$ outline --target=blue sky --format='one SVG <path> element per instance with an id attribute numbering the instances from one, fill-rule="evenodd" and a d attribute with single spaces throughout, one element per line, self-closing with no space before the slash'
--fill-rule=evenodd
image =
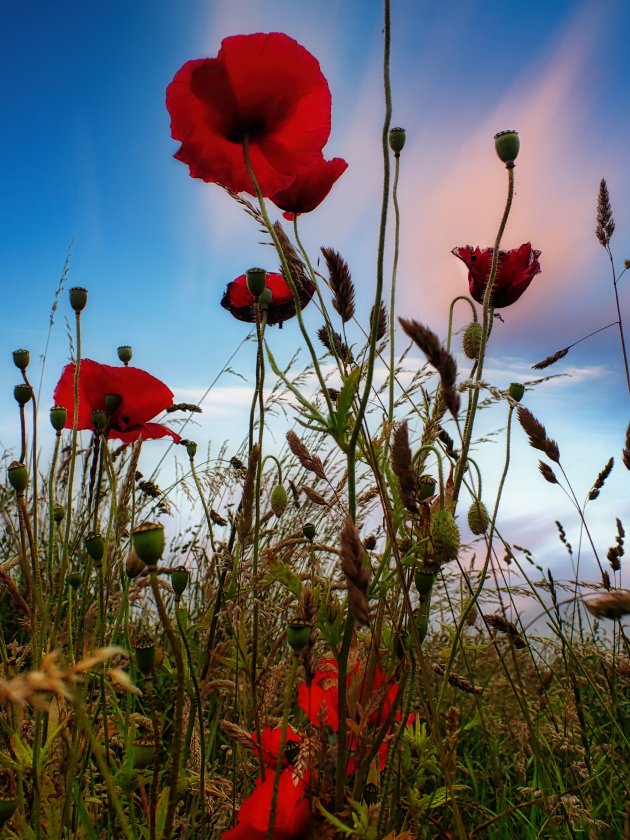
<path id="1" fill-rule="evenodd" d="M 84 319 L 84 353 L 100 361 L 116 364 L 116 345 L 132 343 L 135 363 L 165 380 L 183 400 L 204 392 L 247 329 L 218 306 L 225 284 L 254 263 L 276 267 L 251 220 L 217 187 L 189 179 L 187 168 L 175 161 L 163 91 L 185 60 L 215 55 L 225 35 L 261 31 L 287 31 L 318 57 L 333 94 L 333 130 L 325 154 L 344 157 L 350 166 L 325 203 L 301 223 L 302 236 L 313 255 L 322 243 L 339 249 L 349 262 L 359 291 L 359 315 L 365 319 L 372 303 L 380 190 L 380 133 L 382 110 L 380 2 L 320 0 L 315 5 L 282 0 L 178 3 L 165 0 L 112 1 L 100 6 L 73 1 L 56 4 L 41 1 L 12 5 L 4 12 L 0 56 L 3 83 L 2 198 L 0 205 L 0 272 L 4 300 L 0 316 L 0 386 L 6 395 L 0 410 L 0 443 L 15 448 L 19 431 L 11 391 L 17 379 L 10 352 L 23 345 L 32 351 L 34 381 L 46 340 L 51 304 L 70 241 L 74 241 L 69 285 L 86 285 L 91 295 Z M 492 135 L 503 128 L 518 128 L 522 143 L 514 208 L 503 243 L 510 248 L 529 240 L 542 251 L 542 273 L 494 332 L 489 367 L 498 386 L 529 377 L 530 364 L 615 318 L 607 257 L 593 234 L 597 185 L 606 176 L 618 227 L 612 244 L 618 265 L 630 256 L 630 164 L 627 157 L 630 6 L 622 1 L 507 4 L 493 0 L 441 3 L 393 0 L 392 72 L 395 123 L 408 129 L 401 176 L 402 245 L 399 275 L 400 311 L 445 334 L 447 301 L 466 289 L 464 268 L 449 252 L 457 244 L 491 245 L 503 204 L 505 174 L 494 155 Z M 619 460 L 629 407 L 617 335 L 611 330 L 573 350 L 552 372 L 573 374 L 528 394 L 527 403 L 557 440 L 582 497 L 610 454 L 619 462 L 600 501 L 602 538 L 613 540 L 614 514 L 628 517 L 627 476 Z M 544 484 L 517 428 L 518 454 L 504 514 L 525 541 L 528 531 L 541 546 L 539 507 L 551 537 L 559 490 Z M 226 376 L 211 395 L 198 437 L 241 440 L 249 385 Z M 69 312 L 64 295 L 55 320 L 41 402 L 46 408 L 68 351 L 63 316 Z M 271 335 L 282 358 L 301 343 L 295 323 Z M 232 364 L 251 381 L 253 347 L 247 344 Z M 622 306 L 630 332 L 628 291 L 621 283 Z M 312 307 L 306 320 L 314 330 L 320 322 Z M 490 428 L 503 424 L 499 414 L 487 420 Z M 497 460 L 490 445 L 489 467 Z"/>

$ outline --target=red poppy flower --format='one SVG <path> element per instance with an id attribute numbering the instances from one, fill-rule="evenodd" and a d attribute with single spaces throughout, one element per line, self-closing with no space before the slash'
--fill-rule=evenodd
<path id="1" fill-rule="evenodd" d="M 331 120 L 331 97 L 328 84 L 315 57 L 293 39 L 282 33 L 257 34 L 225 37 L 217 57 L 190 61 L 182 66 L 167 89 L 166 104 L 171 116 L 171 135 L 182 144 L 175 157 L 189 166 L 191 176 L 209 182 L 216 182 L 236 192 L 255 194 L 244 161 L 242 141 L 248 136 L 251 164 L 264 196 L 270 196 L 290 186 L 296 176 L 318 160 L 330 134 Z"/>
<path id="2" fill-rule="evenodd" d="M 291 186 L 271 196 L 271 201 L 286 212 L 282 215 L 291 222 L 295 215 L 312 211 L 325 199 L 334 184 L 347 168 L 347 162 L 339 157 L 326 162 L 323 158 L 296 178 Z"/>
<path id="3" fill-rule="evenodd" d="M 296 772 L 287 756 L 287 746 L 300 743 L 300 737 L 292 728 L 288 726 L 285 749 L 285 758 L 286 766 L 280 774 L 273 834 L 274 840 L 302 840 L 306 835 L 310 817 L 306 780 Z M 223 840 L 265 840 L 270 820 L 274 780 L 274 772 L 267 772 L 264 780 L 258 778 L 254 792 L 242 802 L 239 812 L 237 826 L 223 834 Z M 274 729 L 265 728 L 261 733 L 261 741 L 265 761 L 274 771 L 283 730 L 279 727 Z"/>
<path id="4" fill-rule="evenodd" d="M 492 294 L 492 305 L 496 308 L 506 307 L 518 300 L 541 269 L 538 261 L 541 251 L 531 248 L 531 243 L 525 243 L 518 248 L 508 251 L 500 251 L 497 272 Z M 479 303 L 483 303 L 484 293 L 490 273 L 493 252 L 493 248 L 484 248 L 465 246 L 453 248 L 452 253 L 465 263 L 469 271 L 469 287 L 471 296 Z"/>
<path id="5" fill-rule="evenodd" d="M 173 394 L 165 384 L 145 371 L 132 367 L 115 367 L 98 363 L 89 359 L 83 359 L 80 364 L 78 390 L 78 429 L 93 429 L 92 412 L 98 409 L 107 412 L 109 423 L 107 436 L 131 443 L 139 438 L 152 439 L 170 436 L 177 442 L 182 438 L 165 425 L 147 422 L 173 404 Z M 54 391 L 54 402 L 67 408 L 66 428 L 73 428 L 74 418 L 74 387 L 75 365 L 70 363 L 64 369 Z M 106 408 L 105 399 L 113 394 L 120 398 L 119 406 L 109 413 Z"/>
<path id="6" fill-rule="evenodd" d="M 278 323 L 281 327 L 283 322 L 295 316 L 295 306 L 292 292 L 282 275 L 277 273 L 267 273 L 266 280 L 267 287 L 272 291 L 272 299 L 267 312 L 267 322 L 270 326 Z M 230 311 L 235 318 L 251 323 L 255 322 L 254 297 L 247 287 L 246 276 L 244 273 L 228 284 L 221 301 L 222 307 Z M 310 302 L 316 287 L 305 277 L 298 285 L 298 292 L 302 309 Z"/>

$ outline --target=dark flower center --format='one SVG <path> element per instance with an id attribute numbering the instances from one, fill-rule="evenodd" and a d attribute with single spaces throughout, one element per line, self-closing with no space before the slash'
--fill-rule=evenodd
<path id="1" fill-rule="evenodd" d="M 267 128 L 265 120 L 261 118 L 255 118 L 246 123 L 242 122 L 236 122 L 233 126 L 228 126 L 227 133 L 227 137 L 228 141 L 233 143 L 242 144 L 246 136 L 251 140 L 256 138 L 264 134 Z"/>

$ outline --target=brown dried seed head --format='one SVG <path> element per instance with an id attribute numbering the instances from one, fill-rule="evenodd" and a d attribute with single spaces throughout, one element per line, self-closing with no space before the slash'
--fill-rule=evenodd
<path id="1" fill-rule="evenodd" d="M 441 381 L 441 396 L 448 410 L 456 417 L 459 411 L 460 403 L 460 398 L 456 388 L 457 366 L 454 358 L 442 345 L 437 335 L 427 327 L 414 320 L 400 318 L 399 322 L 407 334 L 426 356 L 428 361 L 438 371 Z"/>
<path id="2" fill-rule="evenodd" d="M 353 364 L 354 360 L 350 349 L 344 341 L 339 333 L 332 331 L 332 342 L 331 342 L 329 330 L 326 326 L 322 326 L 317 332 L 318 338 L 331 355 L 336 355 L 343 364 Z"/>
<path id="3" fill-rule="evenodd" d="M 515 647 L 521 649 L 526 647 L 526 643 L 519 632 L 517 626 L 502 616 L 497 614 L 484 614 L 483 618 L 486 624 L 496 630 L 507 634 L 511 639 Z"/>
<path id="4" fill-rule="evenodd" d="M 599 188 L 597 206 L 597 222 L 595 232 L 600 244 L 606 248 L 613 234 L 615 227 L 606 181 L 602 178 Z"/>
<path id="5" fill-rule="evenodd" d="M 370 573 L 364 548 L 355 524 L 351 518 L 347 517 L 342 530 L 340 540 L 340 548 L 341 566 L 346 578 L 348 593 L 349 608 L 359 626 L 369 625 L 369 612 L 367 595 Z"/>
<path id="6" fill-rule="evenodd" d="M 539 470 L 542 475 L 549 483 L 556 484 L 558 483 L 557 479 L 553 471 L 549 465 L 544 462 L 539 461 Z"/>
<path id="7" fill-rule="evenodd" d="M 307 277 L 306 268 L 288 237 L 283 227 L 279 222 L 275 222 L 273 226 L 292 278 L 299 292 L 307 283 Z M 283 267 L 280 267 L 280 272 L 284 275 Z"/>
<path id="8" fill-rule="evenodd" d="M 333 294 L 333 306 L 345 324 L 355 316 L 355 291 L 348 265 L 338 252 L 331 248 L 322 247 L 321 251 L 328 266 L 330 287 Z"/>
<path id="9" fill-rule="evenodd" d="M 381 300 L 379 305 L 376 337 L 379 342 L 384 337 L 387 331 L 387 326 L 388 322 L 387 315 L 387 311 L 382 300 Z M 374 306 L 373 306 L 370 313 L 370 324 L 372 324 L 374 319 Z"/>
<path id="10" fill-rule="evenodd" d="M 291 451 L 298 459 L 303 467 L 307 470 L 314 473 L 319 479 L 326 480 L 326 474 L 321 459 L 311 454 L 305 445 L 295 432 L 289 430 L 286 435 L 287 442 Z"/>
<path id="11" fill-rule="evenodd" d="M 567 347 L 562 349 L 547 357 L 541 361 L 533 365 L 532 369 L 538 370 L 542 370 L 554 364 L 562 358 L 568 354 L 570 348 Z"/>
<path id="12" fill-rule="evenodd" d="M 590 613 L 596 617 L 601 617 L 615 619 L 630 614 L 630 591 L 624 590 L 615 590 L 597 596 L 584 601 L 585 606 Z"/>
<path id="13" fill-rule="evenodd" d="M 532 447 L 542 451 L 554 462 L 559 463 L 559 449 L 557 443 L 547 437 L 545 427 L 534 416 L 528 409 L 521 405 L 519 405 L 517 410 L 519 422 L 528 436 Z"/>
<path id="14" fill-rule="evenodd" d="M 418 482 L 416 473 L 412 466 L 412 455 L 409 442 L 407 421 L 403 421 L 394 431 L 391 455 L 392 468 L 398 480 L 402 502 L 409 511 L 414 512 L 418 510 L 417 500 Z"/>
<path id="15" fill-rule="evenodd" d="M 599 473 L 593 486 L 588 495 L 588 500 L 593 500 L 597 498 L 605 482 L 612 470 L 614 463 L 614 459 L 611 457 L 605 466 Z"/>
<path id="16" fill-rule="evenodd" d="M 316 504 L 323 506 L 327 506 L 330 504 L 325 497 L 313 488 L 307 485 L 302 485 L 301 489 L 310 501 Z"/>

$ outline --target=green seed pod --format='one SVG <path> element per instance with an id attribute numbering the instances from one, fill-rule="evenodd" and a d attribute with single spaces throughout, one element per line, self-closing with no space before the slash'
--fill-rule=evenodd
<path id="1" fill-rule="evenodd" d="M 316 535 L 316 529 L 314 524 L 310 523 L 305 523 L 302 530 L 305 537 L 307 539 L 311 542 L 313 541 Z"/>
<path id="2" fill-rule="evenodd" d="M 128 365 L 132 358 L 132 350 L 131 346 L 125 345 L 117 347 L 117 354 L 120 361 L 126 366 Z"/>
<path id="3" fill-rule="evenodd" d="M 54 405 L 50 411 L 50 420 L 51 424 L 56 431 L 61 431 L 65 426 L 67 419 L 67 412 L 66 408 L 60 405 Z"/>
<path id="4" fill-rule="evenodd" d="M 508 392 L 509 396 L 516 402 L 520 402 L 525 392 L 525 385 L 518 383 L 512 383 L 509 385 Z"/>
<path id="5" fill-rule="evenodd" d="M 14 364 L 19 370 L 24 371 L 28 367 L 30 360 L 30 352 L 25 349 L 19 349 L 15 351 L 14 350 L 12 355 Z"/>
<path id="6" fill-rule="evenodd" d="M 75 312 L 79 313 L 84 309 L 87 304 L 88 294 L 87 290 L 82 287 L 74 287 L 69 290 L 69 298 L 71 306 Z"/>
<path id="7" fill-rule="evenodd" d="M 19 494 L 24 492 L 28 483 L 28 472 L 26 467 L 22 462 L 14 461 L 8 466 L 8 479 L 13 489 Z"/>
<path id="8" fill-rule="evenodd" d="M 136 551 L 132 547 L 126 561 L 126 573 L 129 579 L 133 579 L 137 577 L 146 570 L 146 564 L 141 560 Z"/>
<path id="9" fill-rule="evenodd" d="M 474 603 L 473 606 L 467 611 L 465 621 L 467 626 L 473 626 L 478 616 L 478 611 L 477 607 Z"/>
<path id="10" fill-rule="evenodd" d="M 175 593 L 179 597 L 185 590 L 189 581 L 189 571 L 183 566 L 179 566 L 171 572 L 171 584 Z"/>
<path id="11" fill-rule="evenodd" d="M 471 506 L 468 513 L 468 522 L 470 529 L 474 535 L 480 535 L 486 532 L 490 522 L 490 518 L 486 507 L 482 501 L 474 501 Z"/>
<path id="12" fill-rule="evenodd" d="M 122 396 L 118 394 L 114 393 L 106 394 L 104 403 L 106 411 L 110 414 L 114 413 L 122 404 Z"/>
<path id="13" fill-rule="evenodd" d="M 494 138 L 496 151 L 501 161 L 507 164 L 513 163 L 518 155 L 520 148 L 520 142 L 518 132 L 511 130 L 506 130 L 496 134 Z"/>
<path id="14" fill-rule="evenodd" d="M 280 518 L 286 510 L 288 503 L 288 497 L 285 488 L 281 485 L 277 485 L 272 490 L 270 498 L 270 505 L 272 510 L 276 517 Z"/>
<path id="15" fill-rule="evenodd" d="M 465 355 L 470 359 L 477 359 L 478 357 L 481 343 L 482 327 L 479 322 L 473 321 L 465 330 L 463 338 L 463 347 Z"/>
<path id="16" fill-rule="evenodd" d="M 17 403 L 22 407 L 26 405 L 32 397 L 33 395 L 32 387 L 23 382 L 14 387 L 14 396 Z"/>
<path id="17" fill-rule="evenodd" d="M 12 816 L 16 809 L 17 805 L 17 800 L 15 797 L 5 793 L 5 794 L 0 795 L 0 829 L 4 826 Z"/>
<path id="18" fill-rule="evenodd" d="M 405 145 L 406 137 L 406 132 L 404 128 L 398 127 L 390 128 L 389 135 L 389 143 L 390 147 L 395 154 L 399 155 Z"/>
<path id="19" fill-rule="evenodd" d="M 378 800 L 378 789 L 376 785 L 372 782 L 368 782 L 363 788 L 363 792 L 362 797 L 364 802 L 368 805 L 374 805 Z"/>
<path id="20" fill-rule="evenodd" d="M 164 529 L 162 525 L 158 523 L 151 523 L 147 522 L 134 529 L 132 536 L 133 547 L 142 561 L 150 568 L 155 568 L 164 551 L 165 545 Z"/>
<path id="21" fill-rule="evenodd" d="M 137 667 L 144 677 L 150 677 L 154 671 L 156 658 L 155 644 L 152 638 L 147 635 L 143 635 L 137 641 L 134 648 Z"/>
<path id="22" fill-rule="evenodd" d="M 247 270 L 246 275 L 246 283 L 249 291 L 255 298 L 259 298 L 262 293 L 266 288 L 266 270 L 256 267 Z"/>
<path id="23" fill-rule="evenodd" d="M 435 478 L 428 474 L 420 475 L 418 482 L 418 495 L 420 500 L 424 500 L 431 497 L 435 494 L 436 482 Z"/>
<path id="24" fill-rule="evenodd" d="M 414 579 L 416 588 L 420 596 L 425 597 L 431 592 L 435 579 L 435 574 L 422 569 L 415 573 Z"/>
<path id="25" fill-rule="evenodd" d="M 155 752 L 155 745 L 150 737 L 145 736 L 133 740 L 131 744 L 131 750 L 130 757 L 132 767 L 137 770 L 142 770 L 148 767 L 153 763 Z"/>
<path id="26" fill-rule="evenodd" d="M 267 311 L 271 303 L 273 296 L 271 289 L 267 286 L 261 293 L 258 299 L 258 301 L 261 311 Z"/>
<path id="27" fill-rule="evenodd" d="M 458 527 L 453 516 L 445 510 L 439 510 L 434 515 L 431 522 L 431 538 L 438 562 L 445 562 L 455 559 L 457 556 L 460 544 L 460 535 Z"/>
<path id="28" fill-rule="evenodd" d="M 96 409 L 92 411 L 91 416 L 92 424 L 95 431 L 100 432 L 104 431 L 107 424 L 107 415 L 105 411 L 101 409 Z"/>
<path id="29" fill-rule="evenodd" d="M 80 586 L 82 579 L 82 574 L 78 571 L 72 571 L 67 574 L 66 580 L 69 586 L 76 590 Z"/>
<path id="30" fill-rule="evenodd" d="M 104 555 L 104 550 L 105 544 L 101 534 L 94 532 L 90 532 L 85 539 L 85 547 L 88 555 L 97 565 L 101 563 Z"/>
<path id="31" fill-rule="evenodd" d="M 311 624 L 305 621 L 297 620 L 287 624 L 287 640 L 293 651 L 300 652 L 307 644 L 310 638 L 311 632 Z"/>
<path id="32" fill-rule="evenodd" d="M 63 520 L 65 516 L 66 510 L 64 506 L 58 503 L 53 505 L 52 512 L 52 516 L 55 523 L 59 524 Z"/>
<path id="33" fill-rule="evenodd" d="M 196 454 L 197 450 L 197 443 L 191 440 L 187 440 L 185 444 L 188 457 L 193 460 Z"/>

